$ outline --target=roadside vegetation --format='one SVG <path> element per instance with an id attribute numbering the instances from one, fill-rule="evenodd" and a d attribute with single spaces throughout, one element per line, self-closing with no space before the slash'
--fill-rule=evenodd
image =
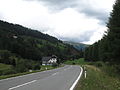
<path id="1" fill-rule="evenodd" d="M 82 76 L 82 77 L 77 85 L 75 90 L 120 90 L 120 79 L 117 77 L 113 77 L 108 74 L 100 69 L 100 68 L 97 67 L 92 65 L 85 65 L 87 70 L 87 78 L 84 77 L 84 73 Z"/>
<path id="2" fill-rule="evenodd" d="M 6 79 L 7 78 L 19 76 L 29 74 L 39 72 L 47 70 L 49 70 L 54 69 L 59 67 L 57 66 L 45 65 L 47 66 L 41 66 L 41 68 L 37 70 L 31 70 L 24 72 L 20 73 L 16 73 L 12 74 L 11 73 L 9 74 L 5 74 L 0 76 L 0 79 Z M 14 68 L 10 68 L 13 66 L 9 65 L 3 64 L 0 63 L 0 71 L 6 72 L 14 70 L 12 69 Z M 61 67 L 63 65 L 58 66 Z"/>
<path id="3" fill-rule="evenodd" d="M 72 65 L 79 65 L 83 67 L 85 67 L 85 68 L 87 72 L 87 77 L 85 78 L 84 74 L 84 70 L 82 76 L 77 85 L 76 86 L 75 90 L 120 90 L 120 79 L 119 74 L 115 72 L 115 68 L 105 64 L 106 63 L 100 62 L 102 61 L 94 62 L 87 62 L 83 59 L 85 58 L 80 58 L 82 59 L 74 60 L 69 60 L 65 62 L 65 64 Z"/>
<path id="4" fill-rule="evenodd" d="M 84 58 L 79 58 L 81 59 L 69 60 L 65 61 L 64 64 L 71 65 L 85 65 L 87 62 L 84 61 Z"/>

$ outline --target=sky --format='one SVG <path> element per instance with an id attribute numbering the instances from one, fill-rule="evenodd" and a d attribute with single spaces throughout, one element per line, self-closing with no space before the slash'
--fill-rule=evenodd
<path id="1" fill-rule="evenodd" d="M 97 41 L 101 39 L 103 37 L 104 33 L 107 29 L 106 24 L 110 15 L 110 13 L 112 10 L 113 5 L 115 1 L 116 0 L 0 0 L 0 20 L 8 21 L 8 22 L 16 24 L 19 24 L 32 29 L 38 30 L 46 34 L 48 34 L 57 38 L 61 40 L 66 41 L 81 42 L 87 44 L 92 44 Z"/>

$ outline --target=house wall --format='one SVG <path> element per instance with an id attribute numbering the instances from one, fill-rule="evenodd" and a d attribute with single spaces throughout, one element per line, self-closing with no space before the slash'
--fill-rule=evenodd
<path id="1" fill-rule="evenodd" d="M 57 58 L 52 58 L 47 62 L 52 63 L 56 63 L 57 62 Z"/>

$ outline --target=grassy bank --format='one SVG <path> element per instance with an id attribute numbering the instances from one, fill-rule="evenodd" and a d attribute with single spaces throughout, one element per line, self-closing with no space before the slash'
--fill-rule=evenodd
<path id="1" fill-rule="evenodd" d="M 112 77 L 102 71 L 100 71 L 102 70 L 94 66 L 90 65 L 86 65 L 87 71 L 87 77 L 85 80 L 84 75 L 83 73 L 82 77 L 76 87 L 75 90 L 120 90 L 120 80 L 118 78 Z"/>
<path id="2" fill-rule="evenodd" d="M 7 78 L 19 76 L 29 74 L 43 71 L 48 70 L 54 69 L 59 67 L 54 67 L 47 65 L 49 66 L 41 66 L 41 69 L 39 70 L 34 70 L 31 72 L 28 71 L 28 72 L 19 73 L 15 74 L 5 75 L 0 76 L 0 81 L 2 79 L 6 79 Z M 2 64 L 1 65 L 0 67 L 4 68 L 8 67 L 10 67 Z"/>

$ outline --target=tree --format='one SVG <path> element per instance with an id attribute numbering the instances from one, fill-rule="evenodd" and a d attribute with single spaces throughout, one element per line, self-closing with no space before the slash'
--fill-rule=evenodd
<path id="1" fill-rule="evenodd" d="M 113 10 L 110 16 L 109 21 L 107 25 L 108 29 L 108 35 L 107 37 L 108 41 L 108 45 L 110 46 L 107 47 L 111 47 L 110 48 L 109 52 L 108 57 L 110 57 L 110 61 L 113 63 L 119 64 L 120 62 L 120 52 L 119 54 L 120 50 L 120 0 L 116 0 L 116 2 L 113 7 Z"/>

